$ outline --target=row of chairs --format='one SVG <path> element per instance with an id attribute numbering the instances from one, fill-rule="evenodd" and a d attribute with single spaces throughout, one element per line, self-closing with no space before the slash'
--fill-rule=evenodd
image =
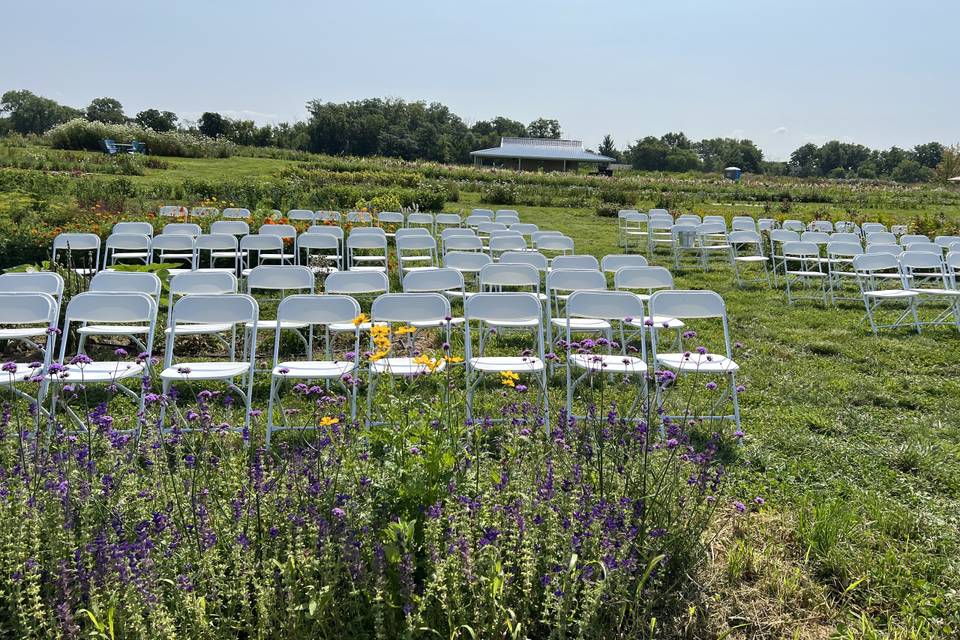
<path id="1" fill-rule="evenodd" d="M 302 267 L 276 266 L 255 268 L 248 280 L 248 294 L 236 294 L 236 280 L 226 273 L 186 273 L 172 278 L 164 365 L 160 375 L 165 391 L 176 381 L 222 381 L 245 399 L 249 427 L 258 328 L 275 331 L 268 432 L 273 431 L 273 405 L 280 380 L 292 378 L 339 380 L 358 371 L 356 360 L 312 360 L 313 327 L 322 324 L 329 358 L 331 332 L 345 330 L 354 332 L 354 353 L 359 353 L 359 332 L 375 323 L 406 323 L 416 327 L 445 327 L 450 331 L 450 297 L 424 288 L 437 287 L 437 277 L 459 275 L 451 270 L 410 274 L 410 290 L 398 295 L 383 291 L 373 303 L 369 324 L 356 324 L 360 308 L 353 296 L 371 289 L 362 283 L 380 276 L 383 288 L 389 285 L 382 273 L 342 272 L 328 279 L 326 295 L 312 296 L 312 274 Z M 606 291 L 601 272 L 559 270 L 551 273 L 549 283 L 563 288 L 564 316 L 550 318 L 536 292 L 487 291 L 464 297 L 464 324 L 467 367 L 468 412 L 472 411 L 474 390 L 482 374 L 509 371 L 531 374 L 540 387 L 546 409 L 546 367 L 544 363 L 544 326 L 565 326 L 568 346 L 573 332 L 610 331 L 612 319 L 628 325 L 640 338 L 643 355 L 640 359 L 626 356 L 626 339 L 620 341 L 622 353 L 595 358 L 567 356 L 568 405 L 572 403 L 571 367 L 605 373 L 646 374 L 643 297 L 624 291 Z M 37 331 L 49 334 L 41 372 L 21 364 L 6 383 L 13 388 L 25 377 L 41 376 L 43 395 L 47 386 L 67 379 L 85 384 L 113 384 L 132 397 L 138 394 L 123 383 L 143 376 L 146 362 L 107 361 L 103 362 L 66 361 L 66 338 L 61 343 L 58 372 L 49 367 L 56 337 L 45 329 L 57 324 L 59 300 L 49 293 L 29 290 L 57 281 L 56 274 L 15 274 L 0 277 L 0 294 L 7 304 L 0 304 L 0 323 L 38 324 Z M 68 335 L 72 322 L 106 335 L 145 334 L 145 345 L 152 344 L 156 328 L 159 285 L 155 275 L 142 273 L 98 273 L 91 291 L 77 295 L 68 304 L 62 333 Z M 711 418 L 739 420 L 735 381 L 736 366 L 731 357 L 725 309 L 718 295 L 707 292 L 656 291 L 648 299 L 651 313 L 670 312 L 677 317 L 719 317 L 723 319 L 726 354 L 691 361 L 681 353 L 657 355 L 656 324 L 650 327 L 655 365 L 729 376 L 735 413 Z M 244 357 L 242 361 L 175 362 L 174 343 L 177 335 L 231 332 L 230 346 L 235 347 L 238 326 L 244 330 Z M 479 352 L 474 356 L 470 328 L 472 319 L 493 327 L 534 330 L 536 356 L 484 356 L 482 333 Z M 309 329 L 305 361 L 280 362 L 280 333 L 284 329 Z M 251 294 L 258 289 L 291 290 L 308 289 L 308 293 L 283 297 L 275 321 L 259 319 L 259 306 Z M 368 376 L 421 374 L 424 365 L 410 357 L 373 362 L 368 368 Z M 497 288 L 519 281 L 509 275 L 512 265 L 490 265 L 488 269 L 500 271 Z M 351 387 L 351 406 L 356 409 L 356 386 Z M 368 391 L 368 419 L 374 389 Z M 142 284 L 152 279 L 154 288 Z M 57 406 L 55 390 L 51 408 Z"/>

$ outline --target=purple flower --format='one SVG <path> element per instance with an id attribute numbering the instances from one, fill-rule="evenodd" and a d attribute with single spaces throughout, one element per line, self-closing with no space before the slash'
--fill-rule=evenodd
<path id="1" fill-rule="evenodd" d="M 4 363 L 2 367 L 2 371 L 13 374 L 17 372 L 17 366 L 16 362 L 11 361 Z"/>
<path id="2" fill-rule="evenodd" d="M 746 505 L 742 502 L 738 500 L 737 500 L 733 502 L 733 507 L 740 513 L 744 513 L 746 510 Z"/>
<path id="3" fill-rule="evenodd" d="M 663 528 L 657 528 L 650 530 L 648 535 L 652 538 L 659 538 L 664 536 L 667 534 L 667 530 Z"/>
<path id="4" fill-rule="evenodd" d="M 336 507 L 331 510 L 332 515 L 338 519 L 343 520 L 346 516 L 346 512 L 342 508 Z"/>
<path id="5" fill-rule="evenodd" d="M 283 367 L 281 367 L 278 371 L 280 375 L 285 375 L 289 373 L 290 372 L 289 368 Z"/>
<path id="6" fill-rule="evenodd" d="M 410 455 L 417 456 L 420 454 L 420 449 L 416 446 L 410 446 L 409 451 Z"/>
<path id="7" fill-rule="evenodd" d="M 92 359 L 85 354 L 78 354 L 69 361 L 71 365 L 77 365 L 81 366 L 86 365 L 92 363 Z"/>
<path id="8" fill-rule="evenodd" d="M 522 384 L 519 384 L 515 386 L 515 390 L 520 393 L 523 393 L 527 391 L 527 386 Z"/>
<path id="9" fill-rule="evenodd" d="M 192 371 L 190 367 L 185 366 L 181 366 L 177 368 L 177 373 L 184 375 L 190 374 L 191 372 Z"/>
<path id="10" fill-rule="evenodd" d="M 494 543 L 500 534 L 499 530 L 493 527 L 489 527 L 485 529 L 483 534 L 478 542 L 479 547 L 483 547 Z"/>
<path id="11" fill-rule="evenodd" d="M 125 349 L 121 347 L 114 350 L 114 355 L 118 358 L 124 358 L 128 357 L 128 353 L 126 349 Z"/>
<path id="12" fill-rule="evenodd" d="M 706 389 L 712 391 L 716 390 L 718 386 L 716 382 L 711 381 L 705 384 L 706 388 Z"/>
<path id="13" fill-rule="evenodd" d="M 736 390 L 739 393 L 743 393 L 746 389 L 746 387 L 745 386 L 741 384 L 742 385 L 737 385 Z"/>
<path id="14" fill-rule="evenodd" d="M 754 498 L 754 503 L 758 506 L 762 506 L 766 503 L 765 502 L 764 498 L 758 496 Z"/>

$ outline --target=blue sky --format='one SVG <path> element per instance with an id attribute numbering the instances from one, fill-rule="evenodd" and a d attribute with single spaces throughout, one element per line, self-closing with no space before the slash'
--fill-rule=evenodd
<path id="1" fill-rule="evenodd" d="M 7 4 L 0 30 L 0 89 L 25 88 L 75 106 L 85 106 L 93 97 L 110 96 L 120 99 L 129 115 L 148 107 L 168 109 L 193 119 L 206 109 L 268 123 L 303 118 L 310 99 L 340 101 L 377 96 L 443 102 L 469 122 L 504 115 L 526 122 L 541 116 L 560 119 L 564 134 L 594 147 L 606 132 L 621 146 L 644 135 L 682 130 L 693 138 L 731 136 L 752 138 L 771 159 L 783 159 L 800 144 L 837 139 L 860 142 L 873 147 L 908 146 L 933 140 L 950 144 L 960 141 L 960 54 L 955 44 L 960 4 L 953 0 L 871 1 L 619 1 L 389 1 L 207 0 L 94 0 L 84 3 L 47 0 Z"/>

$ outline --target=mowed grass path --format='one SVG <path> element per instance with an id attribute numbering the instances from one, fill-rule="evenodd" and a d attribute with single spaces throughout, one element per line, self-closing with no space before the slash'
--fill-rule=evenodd
<path id="1" fill-rule="evenodd" d="M 956 632 L 960 595 L 960 333 L 949 327 L 927 328 L 921 336 L 902 330 L 873 336 L 862 322 L 864 311 L 860 302 L 842 302 L 840 310 L 805 301 L 788 306 L 783 289 L 737 288 L 731 268 L 717 266 L 706 272 L 693 268 L 675 273 L 677 287 L 715 290 L 726 299 L 733 339 L 744 344 L 737 356 L 747 390 L 741 397 L 747 445 L 729 471 L 734 479 L 734 493 L 761 496 L 767 501 L 750 534 L 763 549 L 749 551 L 745 570 L 742 555 L 718 559 L 721 578 L 712 583 L 724 600 L 737 601 L 740 591 L 761 601 L 741 602 L 734 627 L 763 634 L 785 631 L 811 614 L 829 628 L 866 614 L 868 622 L 856 621 L 857 636 L 873 627 L 933 634 Z M 574 237 L 578 253 L 618 253 L 616 218 L 600 218 L 587 209 L 520 207 L 521 219 Z M 449 208 L 480 206 L 475 194 L 466 194 Z M 789 569 L 801 574 L 795 585 L 778 574 Z M 657 260 L 672 269 L 668 258 Z"/>

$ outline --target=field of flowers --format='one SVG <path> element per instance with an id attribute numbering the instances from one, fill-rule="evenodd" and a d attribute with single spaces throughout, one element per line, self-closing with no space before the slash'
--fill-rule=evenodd
<path id="1" fill-rule="evenodd" d="M 960 627 L 960 370 L 955 354 L 960 337 L 948 328 L 872 337 L 861 323 L 862 308 L 853 303 L 834 309 L 786 304 L 781 290 L 735 287 L 729 270 L 678 272 L 677 286 L 717 290 L 727 302 L 742 377 L 743 432 L 696 420 L 717 392 L 703 380 L 675 381 L 660 373 L 645 383 L 691 419 L 662 423 L 659 404 L 635 401 L 641 385 L 612 379 L 587 389 L 578 419 L 562 415 L 564 345 L 553 345 L 549 416 L 542 413 L 523 380 L 505 375 L 486 384 L 475 422 L 465 420 L 462 339 L 426 334 L 409 344 L 402 326 L 353 358 L 414 351 L 435 369 L 430 374 L 381 385 L 374 405 L 379 425 L 352 420 L 342 389 L 289 384 L 276 416 L 316 430 L 284 432 L 264 447 L 269 377 L 255 381 L 253 426 L 243 431 L 244 408 L 223 387 L 179 384 L 170 398 L 160 395 L 153 368 L 140 381 L 148 390 L 145 413 L 116 389 L 95 390 L 70 377 L 58 381 L 59 395 L 86 428 L 71 423 L 64 408 L 52 423 L 27 403 L 0 390 L 0 637 L 136 637 L 763 638 L 932 638 L 953 636 Z M 417 163 L 318 157 L 275 164 L 256 177 L 244 158 L 198 160 L 167 158 L 141 174 L 104 175 L 93 159 L 40 149 L 35 153 L 84 168 L 29 166 L 18 150 L 0 169 L 0 259 L 5 267 L 45 260 L 51 238 L 61 230 L 93 230 L 105 236 L 116 220 L 155 220 L 156 206 L 167 203 L 257 207 L 255 225 L 277 208 L 390 208 L 434 200 L 424 209 L 466 210 L 490 199 L 484 185 L 511 183 L 523 219 L 573 236 L 582 253 L 616 253 L 616 220 L 597 215 L 598 208 L 625 198 L 642 207 L 673 193 L 679 210 L 787 216 L 902 220 L 925 232 L 957 225 L 960 196 L 950 189 L 774 179 L 734 185 L 704 176 L 629 176 L 611 181 L 584 175 L 523 175 Z M 102 340 L 88 350 L 93 360 L 152 361 L 126 341 Z M 716 346 L 717 328 L 705 327 L 686 337 L 687 347 Z M 518 336 L 497 337 L 495 352 L 516 355 L 529 346 Z M 186 346 L 192 355 L 224 354 L 215 343 L 197 339 Z M 587 353 L 604 347 L 584 340 L 571 349 Z M 259 344 L 263 368 L 273 341 L 268 336 Z M 337 342 L 334 349 L 346 358 L 353 342 Z M 24 360 L 25 352 L 8 351 L 0 360 Z M 167 412 L 167 431 L 158 424 L 161 407 Z M 364 407 L 365 375 L 356 382 Z M 261 301 L 265 316 L 276 303 Z"/>

